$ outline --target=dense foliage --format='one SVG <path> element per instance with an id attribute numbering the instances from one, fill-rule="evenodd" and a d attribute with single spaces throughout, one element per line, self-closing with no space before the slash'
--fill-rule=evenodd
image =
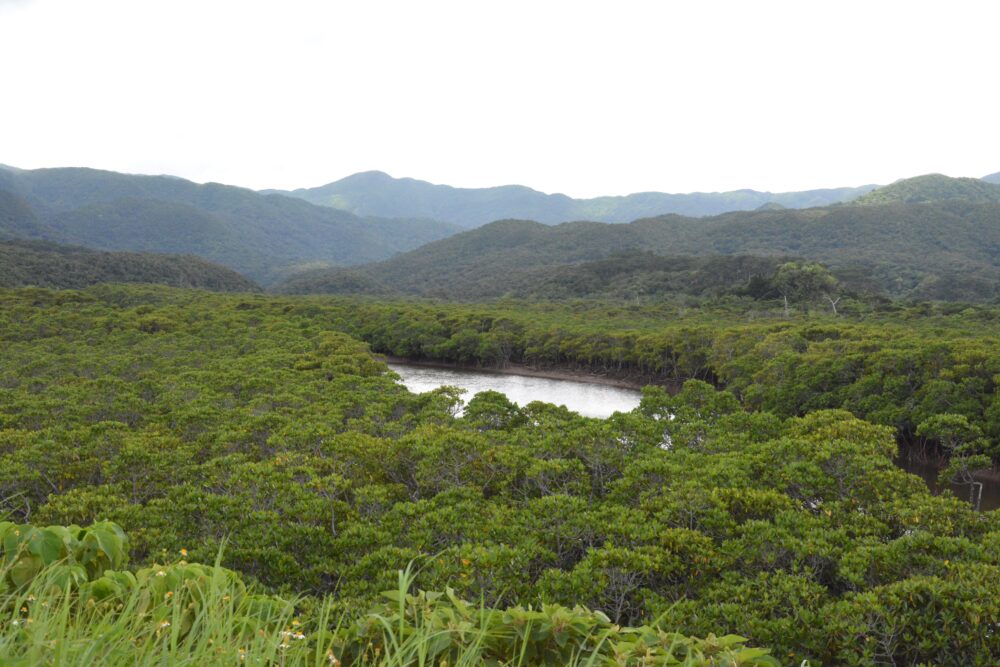
<path id="1" fill-rule="evenodd" d="M 302 200 L 280 196 L 267 196 L 241 188 L 216 184 L 199 185 L 179 178 L 129 175 L 89 169 L 0 170 L 0 235 L 48 240 L 106 250 L 193 254 L 236 270 L 263 284 L 310 266 L 352 264 L 378 260 L 454 233 L 457 228 L 450 224 L 426 220 L 365 219 L 326 207 L 314 206 Z"/>
<path id="2" fill-rule="evenodd" d="M 938 174 L 926 175 L 902 180 L 887 186 L 879 188 L 857 199 L 855 203 L 862 205 L 873 205 L 895 203 L 921 203 L 951 200 L 959 200 L 969 203 L 1000 203 L 1000 186 L 989 181 L 990 176 L 982 179 L 968 178 L 953 178 Z"/>
<path id="3" fill-rule="evenodd" d="M 732 213 L 710 218 L 663 217 L 640 220 L 627 225 L 580 222 L 551 226 L 525 221 L 500 221 L 432 243 L 385 261 L 354 269 L 373 284 L 405 294 L 455 299 L 478 299 L 506 293 L 520 293 L 535 275 L 579 270 L 562 266 L 605 260 L 626 253 L 636 258 L 638 251 L 673 257 L 681 255 L 716 256 L 720 255 L 793 256 L 825 264 L 841 276 L 854 275 L 894 297 L 995 302 L 1000 296 L 1000 204 L 950 200 L 924 204 L 845 205 L 799 210 L 766 210 Z M 336 270 L 305 275 L 278 288 L 283 292 L 313 293 L 337 290 Z M 557 298 L 558 289 L 544 295 Z"/>
<path id="4" fill-rule="evenodd" d="M 431 664 L 498 665 L 684 665 L 690 667 L 773 667 L 780 664 L 766 649 L 745 647 L 746 638 L 735 636 L 692 638 L 654 626 L 618 627 L 600 612 L 554 605 L 492 609 L 459 599 L 451 589 L 441 593 L 412 590 L 412 571 L 400 571 L 397 588 L 381 593 L 387 602 L 354 619 L 332 616 L 333 600 L 285 599 L 253 592 L 234 571 L 176 560 L 132 571 L 124 568 L 127 537 L 116 524 L 38 527 L 0 522 L 0 659 L 6 665 L 126 665 L 149 664 L 190 665 L 242 664 L 265 665 L 377 665 L 402 666 Z"/>
<path id="5" fill-rule="evenodd" d="M 549 225 L 578 220 L 588 220 L 617 223 L 670 213 L 692 216 L 716 215 L 727 211 L 752 210 L 771 203 L 790 208 L 802 208 L 827 205 L 851 200 L 872 190 L 875 186 L 846 187 L 782 193 L 763 192 L 746 189 L 728 192 L 675 194 L 656 192 L 637 193 L 624 196 L 606 196 L 589 199 L 575 199 L 562 194 L 546 194 L 524 186 L 512 185 L 487 188 L 458 188 L 407 178 L 396 179 L 382 172 L 362 172 L 322 186 L 291 191 L 272 191 L 364 216 L 397 217 L 423 217 L 446 221 L 468 228 L 503 219 L 532 219 Z"/>
<path id="6" fill-rule="evenodd" d="M 802 303 L 792 294 L 797 316 L 786 320 L 779 309 L 746 310 L 744 303 L 719 304 L 713 309 L 678 306 L 611 306 L 597 302 L 544 303 L 503 301 L 490 305 L 475 305 L 346 299 L 312 302 L 332 305 L 338 327 L 370 343 L 376 351 L 402 357 L 487 366 L 523 363 L 535 366 L 573 368 L 676 386 L 691 378 L 729 389 L 749 408 L 768 411 L 785 417 L 800 416 L 817 409 L 842 409 L 911 437 L 922 422 L 938 414 L 955 413 L 981 426 L 993 453 L 1000 440 L 1000 398 L 998 391 L 1000 337 L 995 335 L 1000 309 L 945 304 L 905 306 L 889 303 L 876 312 L 856 303 L 840 305 L 848 314 L 834 317 L 827 303 L 816 302 L 809 317 L 802 314 Z"/>
<path id="7" fill-rule="evenodd" d="M 623 300 L 675 297 L 679 295 L 714 296 L 729 294 L 751 294 L 758 297 L 776 296 L 776 292 L 765 283 L 788 258 L 739 256 L 694 257 L 664 257 L 640 251 L 618 253 L 605 259 L 571 264 L 557 264 L 512 271 L 501 282 L 491 273 L 465 275 L 459 283 L 446 274 L 440 275 L 441 281 L 418 286 L 410 281 L 388 284 L 380 281 L 365 267 L 334 271 L 320 270 L 299 274 L 282 283 L 276 290 L 286 293 L 394 295 L 399 296 L 408 292 L 469 300 L 511 296 L 540 299 L 589 298 Z"/>
<path id="8" fill-rule="evenodd" d="M 875 288 L 893 297 L 990 302 L 1000 299 L 1000 187 L 985 181 L 931 175 L 898 182 L 848 204 L 835 204 L 868 188 L 774 195 L 749 191 L 703 195 L 662 195 L 654 193 L 580 201 L 516 187 L 481 190 L 461 190 L 365 173 L 334 184 L 333 203 L 360 212 L 383 210 L 393 218 L 366 218 L 329 206 L 318 206 L 298 198 L 209 183 L 202 186 L 179 178 L 127 175 L 88 169 L 0 170 L 0 238 L 47 240 L 101 250 L 191 254 L 226 266 L 265 286 L 282 284 L 279 291 L 300 293 L 401 294 L 472 300 L 505 295 L 557 298 L 568 295 L 625 298 L 727 292 L 726 277 L 706 289 L 702 279 L 718 256 L 757 257 L 764 265 L 789 256 L 824 264 L 853 287 Z M 453 236 L 463 228 L 512 214 L 547 221 L 587 219 L 625 221 L 658 214 L 626 225 L 576 221 L 551 227 L 540 223 L 506 220 Z M 732 211 L 706 218 L 662 214 L 679 209 L 696 215 Z M 549 209 L 556 200 L 570 207 L 561 214 Z M 32 284 L 60 285 L 41 277 Z M 681 199 L 698 209 L 677 208 Z"/>
<path id="9" fill-rule="evenodd" d="M 210 562 L 222 551 L 222 564 L 270 592 L 333 596 L 304 606 L 338 616 L 376 603 L 381 591 L 397 588 L 397 572 L 416 562 L 409 605 L 446 616 L 460 612 L 464 603 L 416 593 L 415 589 L 446 591 L 491 608 L 524 607 L 557 618 L 551 604 L 598 610 L 614 624 L 652 623 L 685 636 L 738 634 L 789 663 L 994 665 L 1000 655 L 995 583 L 1000 577 L 1000 526 L 996 512 L 977 513 L 961 499 L 931 495 L 922 481 L 894 467 L 894 431 L 829 408 L 834 401 L 889 425 L 928 415 L 928 432 L 965 442 L 960 415 L 988 430 L 995 410 L 993 311 L 981 309 L 952 316 L 903 310 L 876 325 L 842 321 L 744 321 L 715 312 L 711 324 L 642 308 L 606 310 L 598 320 L 592 303 L 548 312 L 529 306 L 459 307 L 239 295 L 118 286 L 64 293 L 33 289 L 0 292 L 0 496 L 11 519 L 40 526 L 113 521 L 127 532 L 130 559 L 148 568 L 185 549 L 193 561 Z M 457 418 L 453 391 L 412 395 L 356 340 L 341 331 L 359 334 L 381 350 L 471 360 L 495 354 L 623 369 L 636 362 L 659 377 L 722 379 L 736 394 L 690 379 L 676 396 L 649 386 L 637 411 L 596 421 L 541 402 L 517 407 L 497 393 L 478 394 Z M 605 622 L 580 612 L 585 633 Z"/>
<path id="10" fill-rule="evenodd" d="M 260 290 L 255 284 L 234 271 L 193 256 L 162 255 L 146 253 L 104 252 L 40 241 L 0 241 L 0 287 L 34 286 L 56 288 L 80 288 L 103 282 L 130 283 L 153 283 L 180 287 L 199 288 L 218 291 L 246 292 Z"/>

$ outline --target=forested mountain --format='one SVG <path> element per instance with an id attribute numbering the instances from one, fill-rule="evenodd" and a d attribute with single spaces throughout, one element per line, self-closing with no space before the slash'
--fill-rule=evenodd
<path id="1" fill-rule="evenodd" d="M 993 300 L 1000 280 L 1000 186 L 980 179 L 956 179 L 934 174 L 903 180 L 864 195 L 852 203 L 805 209 L 795 207 L 845 198 L 846 189 L 769 195 L 752 191 L 705 195 L 641 194 L 580 201 L 516 186 L 478 190 L 452 188 L 370 172 L 295 195 L 354 208 L 364 215 L 377 210 L 390 218 L 367 218 L 294 198 L 217 184 L 200 185 L 175 177 L 130 175 L 79 168 L 26 170 L 0 168 L 0 238 L 32 238 L 102 250 L 190 254 L 225 265 L 267 286 L 296 275 L 282 291 L 431 295 L 470 298 L 510 293 L 535 296 L 656 294 L 690 279 L 686 292 L 724 289 L 719 283 L 705 287 L 691 256 L 750 255 L 761 257 L 792 256 L 825 263 L 837 271 L 872 277 L 891 295 L 924 298 Z M 522 209 L 544 224 L 566 217 L 622 221 L 669 201 L 700 213 L 719 206 L 756 209 L 700 218 L 670 214 L 613 226 L 597 222 L 576 222 L 554 226 L 507 220 L 449 239 L 461 227 L 431 218 L 458 220 L 465 225 L 480 224 L 503 210 Z M 605 263 L 569 270 L 559 266 L 587 262 Z M 641 253 L 652 253 L 670 259 L 650 259 Z M 595 276 L 607 276 L 606 284 L 595 283 Z M 618 266 L 604 260 L 619 255 Z"/>
<path id="2" fill-rule="evenodd" d="M 314 206 L 302 200 L 217 184 L 200 185 L 174 177 L 129 175 L 89 169 L 0 170 L 0 235 L 37 238 L 101 249 L 194 254 L 225 265 L 264 283 L 286 273 L 313 265 L 356 264 L 378 260 L 454 233 L 456 226 L 429 220 L 363 218 L 330 208 Z"/>
<path id="3" fill-rule="evenodd" d="M 964 178 L 954 178 L 938 174 L 929 174 L 898 181 L 890 185 L 879 188 L 857 199 L 854 203 L 860 205 L 873 205 L 899 203 L 922 203 L 958 200 L 973 203 L 1000 203 L 1000 185 L 996 185 L 984 179 Z"/>
<path id="4" fill-rule="evenodd" d="M 1000 171 L 983 177 L 981 180 L 991 183 L 1000 184 Z"/>
<path id="5" fill-rule="evenodd" d="M 349 276 L 341 272 L 319 271 L 296 277 L 278 289 L 299 292 L 395 290 L 401 293 L 456 298 L 472 298 L 495 295 L 561 265 L 599 261 L 617 254 L 644 251 L 662 255 L 729 255 L 796 256 L 824 263 L 836 270 L 871 275 L 881 288 L 893 296 L 986 301 L 997 298 L 1000 279 L 1000 205 L 948 201 L 930 204 L 843 205 L 803 210 L 769 210 L 733 213 L 698 219 L 671 215 L 639 220 L 627 225 L 581 222 L 550 226 L 524 221 L 501 221 L 445 239 L 385 261 L 353 270 Z"/>
<path id="6" fill-rule="evenodd" d="M 33 209 L 21 198 L 10 192 L 0 189 L 0 238 L 15 236 L 33 236 L 42 233 L 42 227 Z"/>
<path id="7" fill-rule="evenodd" d="M 179 287 L 208 289 L 215 291 L 260 291 L 258 286 L 235 271 L 190 255 L 171 255 L 125 252 L 106 252 L 42 241 L 8 239 L 0 242 L 0 286 L 5 288 L 27 286 L 76 289 L 103 282 L 128 283 L 153 283 Z"/>
<path id="8" fill-rule="evenodd" d="M 622 223 L 645 217 L 673 213 L 694 216 L 714 215 L 733 210 L 752 210 L 769 203 L 791 208 L 821 206 L 853 199 L 874 189 L 873 185 L 782 193 L 760 192 L 746 189 L 728 192 L 676 194 L 651 192 L 583 199 L 574 199 L 562 194 L 547 194 L 519 185 L 484 188 L 458 188 L 407 178 L 394 178 L 381 171 L 359 173 L 320 187 L 290 191 L 274 191 L 300 198 L 315 204 L 341 209 L 363 216 L 404 217 L 423 217 L 442 220 L 470 228 L 501 219 L 528 219 L 550 224 L 581 220 Z"/>
<path id="9" fill-rule="evenodd" d="M 511 268 L 502 279 L 497 276 L 505 271 L 496 268 L 480 273 L 473 270 L 463 273 L 459 280 L 447 277 L 419 292 L 397 290 L 398 278 L 380 278 L 364 267 L 302 272 L 276 287 L 279 292 L 290 293 L 364 294 L 378 296 L 389 296 L 407 293 L 451 299 L 472 300 L 505 296 L 550 299 L 580 298 L 631 299 L 677 295 L 706 296 L 736 295 L 775 296 L 767 287 L 766 280 L 774 275 L 779 266 L 796 258 L 779 256 L 764 257 L 743 255 L 723 256 L 662 256 L 638 250 L 620 252 L 601 259 L 581 262 Z"/>

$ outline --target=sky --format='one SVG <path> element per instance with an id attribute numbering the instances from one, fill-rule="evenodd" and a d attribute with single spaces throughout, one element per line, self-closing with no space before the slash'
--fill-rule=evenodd
<path id="1" fill-rule="evenodd" d="M 587 1 L 283 0 L 0 0 L 0 163 L 26 168 L 83 166 L 135 173 L 163 173 L 260 189 L 313 187 L 368 169 L 469 188 L 515 183 L 581 197 L 651 191 L 793 190 L 879 183 L 930 172 L 977 177 L 1000 170 L 1000 91 L 997 87 L 999 2 L 793 1 Z"/>

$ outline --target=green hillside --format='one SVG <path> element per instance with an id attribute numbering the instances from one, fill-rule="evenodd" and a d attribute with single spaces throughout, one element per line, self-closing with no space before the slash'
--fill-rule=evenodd
<path id="1" fill-rule="evenodd" d="M 983 177 L 981 180 L 991 183 L 1000 184 L 1000 171 Z"/>
<path id="2" fill-rule="evenodd" d="M 27 286 L 76 289 L 103 282 L 128 283 L 153 283 L 179 287 L 198 288 L 216 291 L 258 291 L 259 287 L 235 271 L 192 256 L 186 256 L 123 252 L 104 252 L 40 241 L 20 240 L 0 241 L 0 286 L 5 288 Z"/>
<path id="3" fill-rule="evenodd" d="M 599 261 L 623 252 L 644 251 L 666 256 L 687 255 L 699 256 L 722 255 L 795 256 L 826 264 L 833 269 L 870 275 L 887 294 L 903 297 L 987 301 L 997 298 L 1000 279 L 1000 205 L 954 201 L 930 204 L 895 204 L 740 212 L 699 219 L 670 215 L 619 225 L 585 222 L 549 226 L 526 221 L 501 221 L 445 239 L 385 261 L 354 270 L 354 274 L 382 287 L 389 286 L 404 294 L 458 298 L 477 298 L 511 292 L 533 272 L 549 270 L 560 265 Z M 326 292 L 339 278 L 332 272 L 317 271 L 278 286 L 281 291 Z"/>
<path id="4" fill-rule="evenodd" d="M 179 178 L 156 176 L 139 176 L 76 168 L 23 171 L 0 170 L 0 191 L 6 191 L 6 200 L 0 197 L 0 229 L 8 236 L 39 238 L 107 250 L 189 253 L 223 264 L 265 284 L 302 267 L 321 265 L 349 265 L 379 260 L 456 232 L 456 226 L 428 220 L 363 218 L 330 208 L 314 206 L 302 200 L 217 184 L 199 185 Z"/>
<path id="5" fill-rule="evenodd" d="M 418 216 L 447 221 L 468 228 L 476 227 L 499 219 L 531 219 L 550 225 L 579 219 L 621 223 L 644 217 L 672 213 L 694 216 L 715 215 L 732 210 L 752 210 L 770 202 L 791 208 L 819 206 L 853 199 L 872 190 L 875 186 L 868 185 L 855 188 L 838 188 L 786 193 L 773 193 L 745 190 L 717 193 L 674 194 L 651 192 L 583 199 L 574 199 L 562 194 L 546 194 L 520 185 L 512 185 L 488 188 L 458 188 L 407 178 L 399 179 L 378 171 L 359 173 L 320 187 L 278 192 L 300 198 L 315 204 L 345 210 L 361 216 L 406 217 Z"/>
<path id="6" fill-rule="evenodd" d="M 42 227 L 34 211 L 24 199 L 0 188 L 0 237 L 34 236 L 42 233 Z"/>
<path id="7" fill-rule="evenodd" d="M 854 203 L 860 205 L 876 205 L 900 203 L 923 203 L 956 200 L 974 203 L 1000 203 L 1000 187 L 983 179 L 965 178 L 954 178 L 938 174 L 930 174 L 898 181 L 877 189 L 857 199 Z"/>
<path id="8" fill-rule="evenodd" d="M 364 267 L 304 272 L 277 286 L 276 290 L 286 293 L 394 295 L 415 294 L 432 297 L 471 300 L 507 296 L 549 299 L 579 298 L 632 299 L 677 295 L 712 296 L 748 294 L 748 290 L 761 289 L 760 285 L 752 282 L 754 278 L 765 280 L 773 276 L 778 266 L 793 259 L 789 257 L 731 256 L 661 256 L 638 250 L 617 253 L 603 259 L 573 263 L 511 268 L 501 280 L 496 277 L 503 269 L 477 272 L 474 265 L 463 271 L 460 280 L 443 273 L 438 280 L 417 292 L 394 289 L 400 282 L 399 278 L 376 277 Z"/>

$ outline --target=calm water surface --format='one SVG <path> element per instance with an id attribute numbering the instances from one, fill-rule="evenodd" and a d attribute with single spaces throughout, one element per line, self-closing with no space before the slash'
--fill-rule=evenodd
<path id="1" fill-rule="evenodd" d="M 442 368 L 391 363 L 389 367 L 401 377 L 405 386 L 412 392 L 421 393 L 446 385 L 459 387 L 468 390 L 462 397 L 466 402 L 479 392 L 490 390 L 501 392 L 520 407 L 534 401 L 542 401 L 564 406 L 586 417 L 606 418 L 615 412 L 626 412 L 638 407 L 641 395 L 638 390 L 608 386 L 571 380 L 541 378 L 461 369 Z"/>
<path id="2" fill-rule="evenodd" d="M 912 457 L 900 456 L 893 461 L 902 469 L 923 478 L 934 495 L 940 494 L 947 487 L 960 499 L 969 499 L 971 488 L 967 485 L 940 485 L 937 480 L 939 470 L 944 466 L 944 462 L 925 462 Z M 983 477 L 978 478 L 983 484 L 980 508 L 985 511 L 994 510 L 1000 508 L 1000 483 L 994 477 Z"/>
<path id="3" fill-rule="evenodd" d="M 542 401 L 564 406 L 587 417 L 605 418 L 616 412 L 627 412 L 639 406 L 640 391 L 570 380 L 542 378 L 469 370 L 390 363 L 389 367 L 399 375 L 407 388 L 415 393 L 422 393 L 447 385 L 459 387 L 468 390 L 462 397 L 466 402 L 478 392 L 492 390 L 501 392 L 521 407 L 533 401 Z M 936 483 L 937 466 L 900 457 L 895 463 L 904 470 L 923 477 L 934 494 L 942 491 Z M 1000 483 L 985 479 L 981 508 L 988 510 L 1000 507 Z M 958 498 L 968 498 L 968 487 L 953 487 Z"/>

